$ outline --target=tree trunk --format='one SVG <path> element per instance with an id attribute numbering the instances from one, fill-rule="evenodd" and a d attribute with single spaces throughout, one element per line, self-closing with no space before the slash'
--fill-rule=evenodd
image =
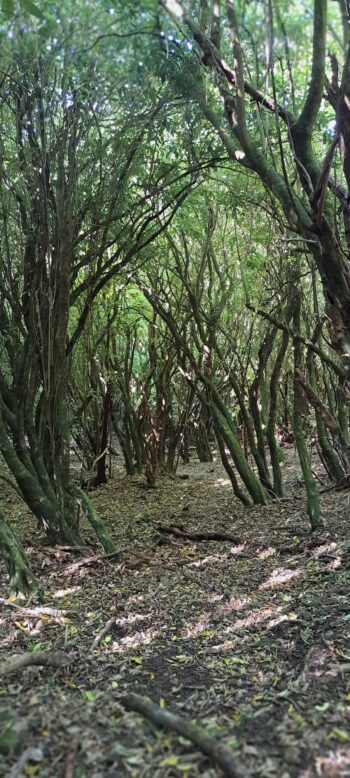
<path id="1" fill-rule="evenodd" d="M 300 384 L 299 376 L 302 364 L 302 344 L 298 341 L 294 341 L 294 393 L 293 416 L 293 427 L 298 454 L 306 489 L 307 497 L 307 510 L 312 530 L 314 530 L 323 525 L 321 510 L 315 483 L 312 472 L 310 460 L 304 435 L 302 420 L 303 396 L 302 390 Z M 296 333 L 300 333 L 301 319 L 301 301 L 299 289 L 295 286 L 295 307 L 293 317 L 293 328 Z"/>
<path id="2" fill-rule="evenodd" d="M 9 585 L 10 591 L 29 593 L 36 588 L 36 582 L 23 548 L 10 524 L 6 520 L 0 509 L 0 554 L 4 559 L 8 569 L 10 582 Z"/>

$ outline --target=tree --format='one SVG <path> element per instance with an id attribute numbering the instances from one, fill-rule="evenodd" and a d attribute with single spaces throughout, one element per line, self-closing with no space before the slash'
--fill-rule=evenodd
<path id="1" fill-rule="evenodd" d="M 189 84 L 205 119 L 214 127 L 232 161 L 256 173 L 269 193 L 280 206 L 291 232 L 296 233 L 306 242 L 318 269 L 323 287 L 332 344 L 348 369 L 350 354 L 349 228 L 348 191 L 350 183 L 348 142 L 349 136 L 349 37 L 348 31 L 349 13 L 345 4 L 337 4 L 342 11 L 343 37 L 341 44 L 333 42 L 330 58 L 330 77 L 326 77 L 327 0 L 315 0 L 313 5 L 312 26 L 313 41 L 306 74 L 301 74 L 291 62 L 288 44 L 287 20 L 271 0 L 267 5 L 266 32 L 267 62 L 263 63 L 257 49 L 261 40 L 262 22 L 254 2 L 246 12 L 243 28 L 239 5 L 229 0 L 221 11 L 221 39 L 209 35 L 214 6 L 220 10 L 220 4 L 201 3 L 191 16 L 180 3 L 162 0 L 161 5 L 190 33 L 202 54 L 201 64 L 192 56 L 190 73 L 176 69 L 176 83 L 184 95 L 189 95 Z M 290 71 L 292 95 L 286 95 L 286 86 L 274 57 L 274 49 L 281 46 L 284 38 L 284 67 Z M 251 74 L 250 63 L 242 48 L 247 35 L 251 35 L 260 68 L 254 79 Z M 346 186 L 335 180 L 331 173 L 332 163 L 338 149 Z M 300 75 L 306 75 L 308 83 L 305 99 L 297 81 Z M 327 132 L 330 122 L 329 106 L 333 113 L 334 131 Z M 340 80 L 338 56 L 344 58 Z M 342 221 L 335 214 L 336 203 L 340 206 Z M 250 26 L 253 21 L 258 32 L 256 38 Z M 259 89 L 259 82 L 264 81 L 264 90 Z"/>

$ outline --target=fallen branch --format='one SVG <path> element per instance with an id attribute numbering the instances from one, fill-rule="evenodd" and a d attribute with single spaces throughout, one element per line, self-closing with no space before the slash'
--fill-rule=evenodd
<path id="1" fill-rule="evenodd" d="M 241 539 L 234 535 L 223 532 L 192 532 L 188 531 L 181 525 L 167 527 L 163 525 L 157 524 L 156 526 L 159 532 L 167 534 L 172 534 L 176 536 L 195 541 L 228 541 L 237 544 L 241 543 Z"/>
<path id="2" fill-rule="evenodd" d="M 174 731 L 191 741 L 200 748 L 201 751 L 218 764 L 226 777 L 231 778 L 248 778 L 248 773 L 246 769 L 238 765 L 236 761 L 234 752 L 229 748 L 221 744 L 206 733 L 204 729 L 167 710 L 160 709 L 150 698 L 133 693 L 128 693 L 121 701 L 125 708 L 140 713 L 152 722 L 161 726 L 165 729 Z"/>
<path id="3" fill-rule="evenodd" d="M 63 651 L 49 652 L 42 651 L 44 652 L 30 652 L 19 655 L 12 656 L 11 658 L 1 664 L 0 665 L 0 677 L 10 675 L 18 670 L 28 666 L 44 666 L 57 668 L 61 668 L 67 665 L 71 662 L 71 657 Z"/>
<path id="4" fill-rule="evenodd" d="M 348 472 L 346 475 L 342 477 L 339 481 L 332 485 L 321 490 L 319 494 L 323 494 L 332 491 L 338 491 L 348 489 L 350 486 L 350 475 Z"/>
<path id="5" fill-rule="evenodd" d="M 109 562 L 115 559 L 118 559 L 121 553 L 129 549 L 123 548 L 112 552 L 108 554 L 98 554 L 88 557 L 86 557 L 76 562 L 71 563 L 65 570 L 65 574 L 69 575 L 73 574 L 83 567 L 89 566 L 93 566 L 105 562 Z"/>
<path id="6" fill-rule="evenodd" d="M 75 761 L 81 738 L 80 732 L 73 737 L 73 738 L 69 747 L 67 755 L 66 763 L 65 778 L 74 778 Z"/>
<path id="7" fill-rule="evenodd" d="M 8 778 L 18 778 L 24 774 L 24 770 L 30 761 L 36 762 L 36 749 L 32 746 L 27 748 L 26 748 L 20 757 L 19 761 L 13 767 L 8 775 Z M 28 770 L 27 775 L 30 774 Z"/>
<path id="8" fill-rule="evenodd" d="M 103 628 L 96 636 L 90 648 L 91 651 L 95 650 L 99 645 L 102 640 L 109 632 L 111 628 L 115 623 L 117 617 L 116 612 L 113 617 L 108 620 Z"/>
<path id="9" fill-rule="evenodd" d="M 58 619 L 73 616 L 80 615 L 77 611 L 72 610 L 60 609 L 46 606 L 28 607 L 24 605 L 20 605 L 17 603 L 8 601 L 4 598 L 0 598 L 0 603 L 5 606 L 9 607 L 16 610 L 16 616 L 25 618 L 29 617 L 38 618 L 46 616 Z"/>

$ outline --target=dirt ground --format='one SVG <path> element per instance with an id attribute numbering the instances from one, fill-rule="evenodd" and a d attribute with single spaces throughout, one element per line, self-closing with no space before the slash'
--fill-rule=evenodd
<path id="1" fill-rule="evenodd" d="M 49 547 L 25 508 L 4 484 L 2 506 L 17 527 L 45 596 L 41 604 L 36 596 L 28 602 L 8 597 L 7 576 L 1 566 L 0 663 L 17 653 L 62 650 L 69 654 L 69 664 L 63 668 L 29 666 L 2 678 L 0 685 L 0 738 L 10 734 L 8 753 L 0 755 L 0 775 L 12 778 L 22 775 L 55 778 L 111 778 L 117 776 L 211 778 L 222 775 L 218 766 L 183 736 L 163 729 L 124 707 L 124 695 L 131 690 L 150 697 L 159 707 L 201 724 L 209 734 L 232 749 L 245 774 L 265 778 L 310 778 L 318 776 L 350 776 L 350 615 L 349 602 L 350 560 L 349 515 L 350 491 L 326 491 L 321 497 L 326 528 L 311 535 L 306 514 L 304 490 L 299 483 L 292 448 L 284 466 L 288 485 L 287 498 L 264 507 L 244 508 L 232 495 L 231 487 L 219 462 L 181 466 L 175 478 L 160 478 L 156 489 L 145 488 L 142 478 L 117 474 L 109 484 L 92 494 L 95 504 L 111 529 L 121 552 L 114 559 L 103 558 L 86 530 L 83 536 L 90 545 L 77 550 Z M 181 533 L 227 533 L 229 540 L 197 540 L 165 531 L 175 527 Z"/>

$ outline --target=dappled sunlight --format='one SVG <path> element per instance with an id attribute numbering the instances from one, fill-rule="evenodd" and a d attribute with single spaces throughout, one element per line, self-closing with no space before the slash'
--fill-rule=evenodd
<path id="1" fill-rule="evenodd" d="M 81 590 L 82 586 L 79 585 L 65 589 L 60 589 L 53 593 L 53 598 L 56 599 L 62 598 L 68 596 L 77 592 Z"/>
<path id="2" fill-rule="evenodd" d="M 224 478 L 218 478 L 215 483 L 215 486 L 218 487 L 231 487 L 232 489 L 232 485 L 230 479 Z"/>
<path id="3" fill-rule="evenodd" d="M 211 614 L 209 613 L 204 613 L 196 623 L 190 624 L 184 628 L 183 628 L 181 632 L 181 636 L 187 639 L 189 638 L 193 638 L 197 637 L 206 630 L 210 626 L 210 622 Z"/>
<path id="4" fill-rule="evenodd" d="M 220 605 L 217 610 L 219 614 L 225 614 L 229 613 L 233 611 L 238 611 L 244 609 L 248 605 L 249 605 L 251 601 L 251 597 L 246 597 L 240 598 L 234 597 Z"/>
<path id="5" fill-rule="evenodd" d="M 231 650 L 236 646 L 237 641 L 229 640 L 225 640 L 223 643 L 212 645 L 208 650 L 209 653 L 215 654 L 219 654 L 219 653 Z"/>
<path id="6" fill-rule="evenodd" d="M 273 628 L 279 624 L 286 621 L 296 621 L 298 617 L 296 613 L 292 612 L 288 614 L 282 614 L 270 620 L 267 625 L 267 629 L 269 629 Z"/>
<path id="7" fill-rule="evenodd" d="M 274 547 L 267 547 L 269 548 L 263 549 L 264 550 L 258 552 L 258 555 L 259 559 L 263 560 L 272 556 L 275 556 L 277 553 L 277 549 Z"/>
<path id="8" fill-rule="evenodd" d="M 148 645 L 154 639 L 167 629 L 166 625 L 158 628 L 149 628 L 148 630 L 136 632 L 132 635 L 125 636 L 118 641 L 113 641 L 109 648 L 109 652 L 116 653 L 120 653 L 126 650 L 138 648 L 141 646 Z"/>
<path id="9" fill-rule="evenodd" d="M 219 594 L 215 592 L 211 592 L 208 597 L 208 601 L 213 603 L 222 601 L 223 597 L 223 594 Z"/>
<path id="10" fill-rule="evenodd" d="M 228 559 L 229 554 L 228 553 L 224 553 L 222 554 L 216 554 L 210 555 L 199 560 L 188 564 L 188 567 L 194 567 L 198 568 L 203 566 L 206 564 L 213 562 L 222 562 Z"/>
<path id="11" fill-rule="evenodd" d="M 350 774 L 350 746 L 344 746 L 330 751 L 325 756 L 316 756 L 314 762 L 315 760 L 316 775 L 332 778 L 347 778 Z M 298 774 L 298 778 L 311 778 L 315 775 L 313 767 L 309 767 Z"/>
<path id="12" fill-rule="evenodd" d="M 232 546 L 229 551 L 230 555 L 238 555 L 244 551 L 246 547 L 246 543 L 242 543 L 242 544 L 236 546 Z"/>
<path id="13" fill-rule="evenodd" d="M 227 634 L 239 629 L 243 629 L 246 627 L 250 627 L 260 623 L 279 613 L 282 609 L 282 606 L 271 606 L 271 607 L 263 609 L 256 611 L 250 611 L 245 618 L 236 620 L 232 626 L 225 628 L 224 633 Z"/>
<path id="14" fill-rule="evenodd" d="M 331 552 L 337 549 L 337 543 L 335 542 L 329 542 L 331 543 L 321 545 L 316 548 L 312 550 L 312 556 L 316 557 L 316 558 L 326 553 Z"/>
<path id="15" fill-rule="evenodd" d="M 115 625 L 119 627 L 137 622 L 146 620 L 150 618 L 152 614 L 149 613 L 145 614 L 130 614 L 127 616 L 115 620 Z"/>
<path id="16" fill-rule="evenodd" d="M 339 556 L 332 560 L 327 564 L 326 569 L 329 570 L 336 570 L 340 568 L 342 564 L 342 557 L 339 557 Z"/>
<path id="17" fill-rule="evenodd" d="M 144 601 L 144 595 L 136 594 L 135 595 L 131 595 L 127 600 L 127 604 L 132 603 L 139 603 Z"/>
<path id="18" fill-rule="evenodd" d="M 259 589 L 262 590 L 270 589 L 278 586 L 302 575 L 305 571 L 301 568 L 292 569 L 284 568 L 278 568 L 273 571 L 268 580 L 261 584 L 260 583 Z"/>

